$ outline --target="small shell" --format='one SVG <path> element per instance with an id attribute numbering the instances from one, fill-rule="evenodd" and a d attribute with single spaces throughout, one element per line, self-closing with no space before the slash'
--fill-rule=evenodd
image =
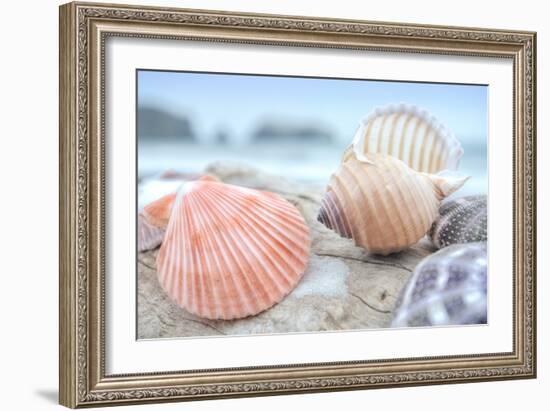
<path id="1" fill-rule="evenodd" d="M 321 204 L 318 220 L 344 237 L 353 238 L 356 244 L 373 253 L 388 254 L 402 250 L 418 242 L 427 232 L 438 215 L 438 208 L 441 200 L 462 186 L 467 178 L 451 179 L 439 176 L 416 172 L 394 157 L 381 154 L 367 154 L 359 161 L 353 154 L 344 162 L 330 179 L 327 190 Z"/>
<path id="2" fill-rule="evenodd" d="M 483 324 L 487 322 L 487 250 L 485 242 L 451 245 L 425 258 L 415 269 L 412 275 L 397 301 L 392 326 L 399 327 L 477 324 Z"/>
<path id="3" fill-rule="evenodd" d="M 193 314 L 210 319 L 235 319 L 257 314 L 282 300 L 297 284 L 304 273 L 309 256 L 310 241 L 308 228 L 297 209 L 278 195 L 222 183 L 212 178 L 202 178 L 196 181 L 185 183 L 179 190 L 173 203 L 165 237 L 157 259 L 158 277 L 161 285 L 173 301 Z"/>
<path id="4" fill-rule="evenodd" d="M 392 105 L 384 108 L 379 108 L 362 120 L 354 138 L 352 145 L 344 154 L 343 161 L 348 159 L 352 151 L 356 151 L 356 156 L 360 159 L 362 154 L 375 153 L 387 154 L 402 160 L 406 164 L 414 170 L 433 174 L 443 170 L 456 170 L 463 152 L 459 141 L 429 113 L 414 106 L 402 104 L 397 106 Z"/>
<path id="5" fill-rule="evenodd" d="M 137 243 L 138 252 L 143 252 L 149 250 L 155 249 L 161 244 L 164 237 L 165 229 L 157 227 L 149 223 L 142 213 L 139 213 L 137 223 L 137 237 L 138 239 Z"/>
<path id="6" fill-rule="evenodd" d="M 142 252 L 154 249 L 161 244 L 167 222 L 167 217 L 162 221 L 153 219 L 153 221 L 147 218 L 151 213 L 152 210 L 151 203 L 154 207 L 159 206 L 157 200 L 171 193 L 175 193 L 180 185 L 191 178 L 196 179 L 197 175 L 183 174 L 170 170 L 161 174 L 141 180 L 138 187 L 138 207 L 137 230 L 137 244 L 138 252 Z M 145 207 L 149 209 L 149 212 L 145 211 Z"/>
<path id="7" fill-rule="evenodd" d="M 176 197 L 176 192 L 173 192 L 162 197 L 150 203 L 143 208 L 142 214 L 151 225 L 160 228 L 164 229 L 168 224 L 169 219 L 171 214 L 171 210 Z"/>
<path id="8" fill-rule="evenodd" d="M 485 241 L 487 240 L 487 195 L 478 195 L 454 199 L 443 202 L 439 210 L 440 217 L 433 225 L 429 233 L 429 235 L 434 245 L 438 248 L 446 247 L 452 244 Z"/>
<path id="9" fill-rule="evenodd" d="M 137 244 L 138 252 L 142 252 L 154 249 L 162 243 L 164 236 L 166 225 L 167 225 L 172 205 L 175 197 L 175 192 L 164 196 L 148 204 L 138 212 L 137 227 Z"/>

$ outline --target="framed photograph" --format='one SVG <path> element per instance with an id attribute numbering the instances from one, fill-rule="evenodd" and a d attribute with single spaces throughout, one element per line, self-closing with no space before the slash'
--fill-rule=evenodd
<path id="1" fill-rule="evenodd" d="M 535 181 L 536 137 L 536 35 L 532 32 L 418 25 L 70 2 L 60 8 L 60 404 L 76 407 L 480 381 L 536 377 L 536 238 Z"/>

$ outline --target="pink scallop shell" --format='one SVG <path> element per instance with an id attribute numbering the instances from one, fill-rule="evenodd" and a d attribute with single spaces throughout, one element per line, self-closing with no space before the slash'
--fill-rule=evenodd
<path id="1" fill-rule="evenodd" d="M 210 319 L 235 319 L 257 314 L 282 300 L 297 284 L 305 271 L 309 256 L 310 241 L 308 228 L 302 216 L 294 206 L 278 195 L 222 183 L 209 177 L 182 185 L 173 204 L 164 240 L 157 259 L 158 277 L 161 285 L 173 301 L 193 314 Z"/>

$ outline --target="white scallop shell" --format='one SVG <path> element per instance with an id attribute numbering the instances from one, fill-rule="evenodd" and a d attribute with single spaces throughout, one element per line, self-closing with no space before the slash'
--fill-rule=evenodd
<path id="1" fill-rule="evenodd" d="M 160 284 L 173 301 L 193 314 L 210 319 L 234 319 L 256 314 L 279 302 L 297 285 L 305 270 L 309 256 L 310 241 L 308 228 L 298 210 L 286 200 L 275 194 L 222 183 L 209 176 L 196 181 L 183 184 L 179 190 L 173 204 L 164 240 L 157 259 L 157 268 Z"/>
<path id="2" fill-rule="evenodd" d="M 401 160 L 414 170 L 433 174 L 443 170 L 456 170 L 463 152 L 461 145 L 454 135 L 425 110 L 412 105 L 400 104 L 375 109 L 372 113 L 362 120 L 351 145 L 344 154 L 343 162 L 349 157 L 351 151 L 355 151 L 356 157 L 360 160 L 364 154 L 375 153 L 387 154 Z"/>

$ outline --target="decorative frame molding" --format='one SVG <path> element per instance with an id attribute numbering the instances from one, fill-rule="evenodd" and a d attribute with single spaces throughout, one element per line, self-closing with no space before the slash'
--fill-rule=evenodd
<path id="1" fill-rule="evenodd" d="M 536 33 L 525 32 L 283 16 L 83 3 L 70 3 L 60 7 L 60 339 L 60 403 L 68 407 L 95 406 L 174 400 L 187 400 L 273 394 L 281 394 L 524 378 L 534 378 L 536 374 L 536 100 Z M 105 375 L 104 358 L 104 131 L 104 44 L 108 36 L 119 36 L 296 46 L 338 48 L 512 58 L 514 66 L 514 352 L 476 355 L 276 366 L 134 375 Z"/>

